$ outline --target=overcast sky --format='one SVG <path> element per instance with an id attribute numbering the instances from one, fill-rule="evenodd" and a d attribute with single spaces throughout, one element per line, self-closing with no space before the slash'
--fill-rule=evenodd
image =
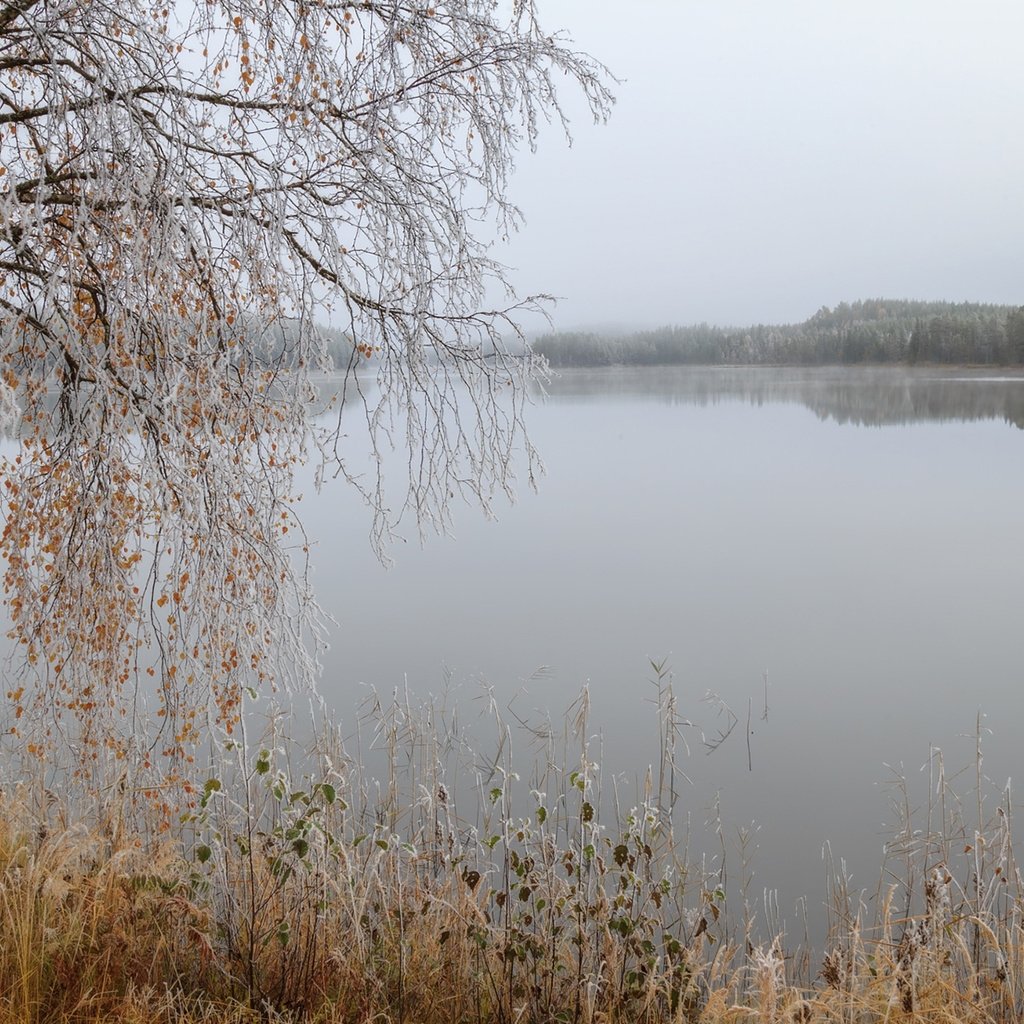
<path id="1" fill-rule="evenodd" d="M 1024 2 L 1018 0 L 580 0 L 541 0 L 546 28 L 562 28 L 623 80 L 610 124 L 593 128 L 578 107 L 571 150 L 550 134 L 536 156 L 521 156 L 513 188 L 528 223 L 500 257 L 515 268 L 513 279 L 520 292 L 547 291 L 564 297 L 556 312 L 557 327 L 708 322 L 727 324 L 801 321 L 823 305 L 873 296 L 1024 303 Z"/>

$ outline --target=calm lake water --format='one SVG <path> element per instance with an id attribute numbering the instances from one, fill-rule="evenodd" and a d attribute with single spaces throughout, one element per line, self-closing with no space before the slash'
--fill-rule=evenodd
<path id="1" fill-rule="evenodd" d="M 457 511 L 455 536 L 399 545 L 386 572 L 367 550 L 365 511 L 336 488 L 306 502 L 306 523 L 315 541 L 315 581 L 323 606 L 339 620 L 321 688 L 344 727 L 370 686 L 384 693 L 405 685 L 417 699 L 453 685 L 471 720 L 484 682 L 524 720 L 561 715 L 586 682 L 590 686 L 595 752 L 629 792 L 658 752 L 649 659 L 668 659 L 683 714 L 694 721 L 680 807 L 689 817 L 697 848 L 715 848 L 704 823 L 718 794 L 731 858 L 739 829 L 753 825 L 752 896 L 777 889 L 780 917 L 795 931 L 797 897 L 807 895 L 812 918 L 825 896 L 822 844 L 845 859 L 855 888 L 875 889 L 893 819 L 889 781 L 901 765 L 918 802 L 927 800 L 927 776 L 919 771 L 937 745 L 951 767 L 972 763 L 976 714 L 987 715 L 985 772 L 1000 786 L 1017 768 L 1024 696 L 1024 630 L 1021 626 L 1024 558 L 1024 379 L 956 372 L 657 369 L 566 372 L 530 412 L 531 429 L 548 469 L 538 493 L 527 493 L 489 523 L 469 509 Z M 733 708 L 741 723 L 717 752 L 705 754 L 699 729 L 712 736 L 724 723 L 701 698 L 711 689 Z M 748 705 L 753 710 L 749 752 L 745 737 Z M 770 716 L 762 720 L 766 671 Z"/>

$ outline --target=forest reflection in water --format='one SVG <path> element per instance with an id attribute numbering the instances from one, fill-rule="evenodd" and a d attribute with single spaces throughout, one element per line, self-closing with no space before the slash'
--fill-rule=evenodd
<path id="1" fill-rule="evenodd" d="M 651 401 L 704 405 L 736 400 L 756 406 L 770 404 L 800 404 L 814 412 L 820 419 L 861 426 L 881 426 L 933 422 L 1000 420 L 1024 430 L 1024 372 L 941 368 L 787 368 L 678 367 L 644 368 L 615 368 L 559 370 L 547 386 L 547 392 L 560 400 L 602 401 L 614 397 L 643 397 Z"/>

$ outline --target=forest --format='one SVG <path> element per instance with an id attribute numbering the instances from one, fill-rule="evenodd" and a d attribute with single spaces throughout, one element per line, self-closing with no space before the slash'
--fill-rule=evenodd
<path id="1" fill-rule="evenodd" d="M 552 367 L 628 365 L 903 365 L 928 364 L 1024 366 L 1024 307 L 987 304 L 871 299 L 822 308 L 801 324 L 757 325 L 740 328 L 708 325 L 670 326 L 628 333 L 565 331 L 547 333 L 533 340 L 534 351 L 546 358 Z"/>

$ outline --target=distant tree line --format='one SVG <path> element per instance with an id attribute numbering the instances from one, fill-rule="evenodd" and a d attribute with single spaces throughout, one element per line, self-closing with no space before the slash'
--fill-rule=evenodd
<path id="1" fill-rule="evenodd" d="M 300 324 L 293 320 L 284 320 L 270 324 L 262 324 L 253 318 L 242 323 L 242 336 L 248 350 L 270 365 L 294 369 L 301 364 Z M 319 323 L 316 328 L 323 343 L 323 357 L 312 369 L 322 371 L 344 371 L 361 364 L 376 365 L 380 359 L 379 349 L 364 341 L 356 341 L 349 332 Z M 525 354 L 525 343 L 518 338 L 503 338 L 499 350 L 491 338 L 480 339 L 479 351 L 486 358 L 517 357 Z M 432 366 L 438 364 L 438 355 L 433 347 L 427 346 L 424 356 L 425 363 Z"/>
<path id="2" fill-rule="evenodd" d="M 984 304 L 873 299 L 824 307 L 803 323 L 732 328 L 702 324 L 684 327 L 674 326 L 620 334 L 574 331 L 548 333 L 534 340 L 532 347 L 555 367 L 625 365 L 800 365 L 925 364 L 1024 365 L 1024 308 Z"/>

